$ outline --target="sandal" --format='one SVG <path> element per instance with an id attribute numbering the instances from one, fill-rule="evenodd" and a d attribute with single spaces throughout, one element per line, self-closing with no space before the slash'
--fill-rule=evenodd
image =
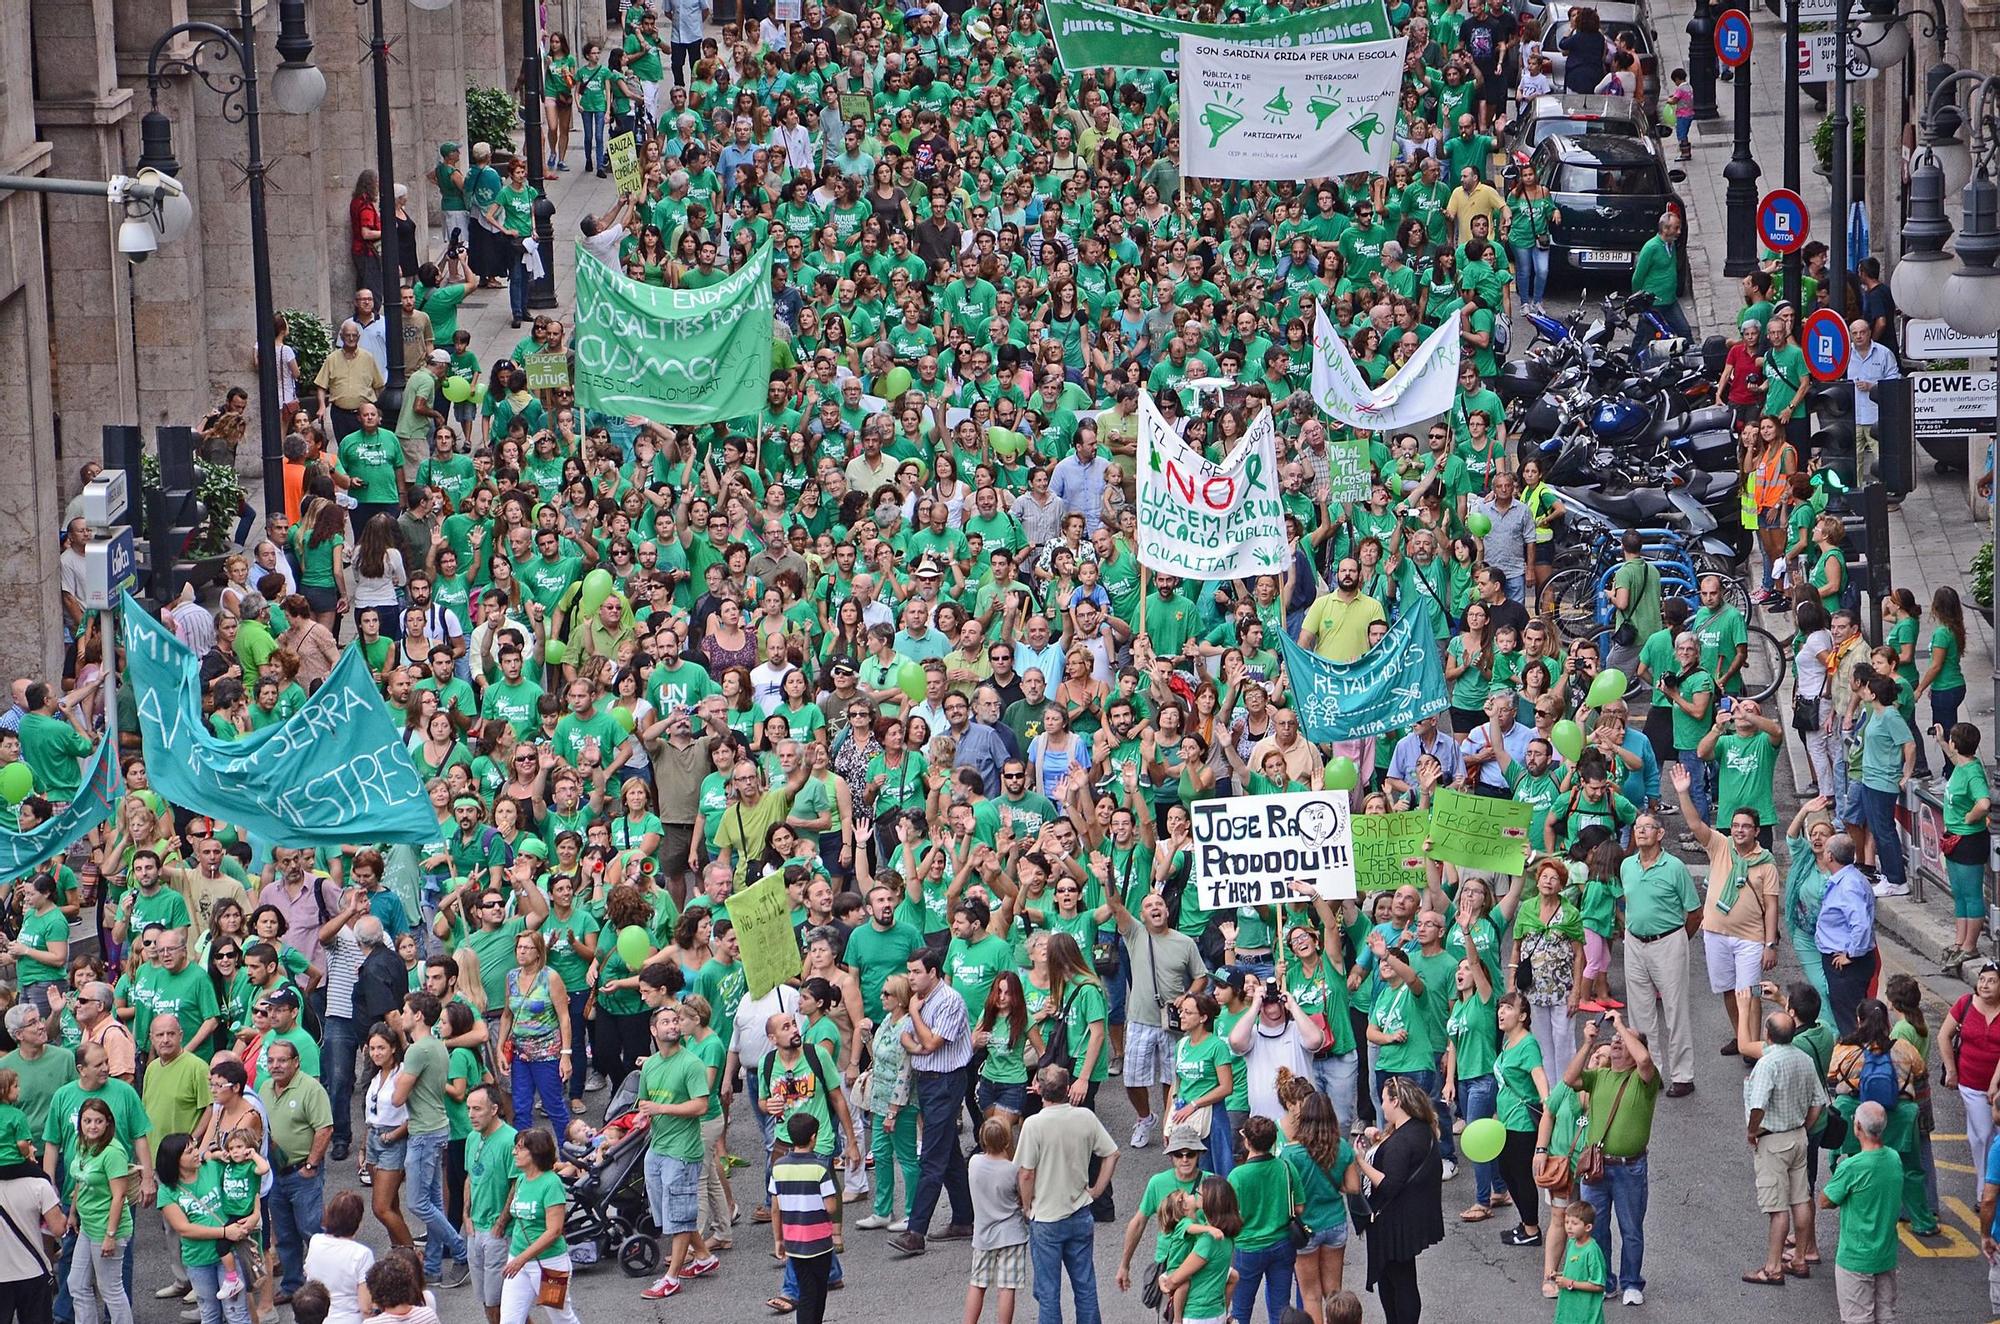
<path id="1" fill-rule="evenodd" d="M 1811 1275 L 1810 1265 L 1802 1261 L 1793 1260 L 1786 1263 L 1784 1267 L 1784 1273 L 1799 1279 L 1809 1279 Z"/>
<path id="2" fill-rule="evenodd" d="M 1502 1192 L 1494 1195 L 1488 1200 L 1488 1207 L 1492 1209 L 1508 1208 L 1514 1206 L 1514 1200 L 1510 1194 Z"/>
<path id="3" fill-rule="evenodd" d="M 1782 1269 L 1774 1276 L 1769 1274 L 1767 1270 L 1761 1267 L 1755 1271 L 1741 1275 L 1742 1282 L 1756 1285 L 1777 1286 L 1784 1286 L 1786 1279 L 1786 1275 Z"/>
<path id="4" fill-rule="evenodd" d="M 1461 1222 L 1474 1223 L 1489 1220 L 1492 1216 L 1491 1210 L 1486 1206 L 1477 1204 L 1461 1211 L 1458 1217 Z"/>
<path id="5" fill-rule="evenodd" d="M 766 1301 L 767 1308 L 772 1314 L 781 1316 L 793 1313 L 796 1308 L 795 1303 L 788 1298 L 780 1296 L 774 1296 Z"/>

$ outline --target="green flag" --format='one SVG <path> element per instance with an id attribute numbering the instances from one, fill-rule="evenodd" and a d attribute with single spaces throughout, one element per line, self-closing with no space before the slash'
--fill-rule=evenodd
<path id="1" fill-rule="evenodd" d="M 766 398 L 773 334 L 772 245 L 767 241 L 744 266 L 715 285 L 699 289 L 665 289 L 630 280 L 579 248 L 576 268 L 577 312 L 574 338 L 576 399 L 583 408 L 618 417 L 637 415 L 670 425 L 704 424 L 754 415 Z"/>
<path id="2" fill-rule="evenodd" d="M 1172 69 L 1178 62 L 1179 37 L 1183 34 L 1209 39 L 1288 47 L 1380 41 L 1393 37 L 1382 0 L 1335 0 L 1272 19 L 1225 25 L 1202 24 L 1161 17 L 1094 0 L 1045 0 L 1046 21 L 1064 67 L 1072 72 L 1102 67 Z"/>

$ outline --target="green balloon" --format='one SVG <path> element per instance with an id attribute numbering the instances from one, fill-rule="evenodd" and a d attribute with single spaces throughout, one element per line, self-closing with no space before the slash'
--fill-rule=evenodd
<path id="1" fill-rule="evenodd" d="M 989 432 L 989 440 L 995 453 L 1006 458 L 1013 458 L 1020 455 L 1026 450 L 1028 443 L 1027 438 L 1021 433 L 1001 428 L 992 428 Z"/>
<path id="2" fill-rule="evenodd" d="M 445 378 L 442 385 L 442 392 L 446 400 L 455 403 L 461 403 L 470 400 L 473 392 L 472 384 L 465 378 L 453 375 Z"/>
<path id="3" fill-rule="evenodd" d="M 890 369 L 884 376 L 877 393 L 886 400 L 894 401 L 913 387 L 913 377 L 908 368 L 898 365 Z"/>
<path id="4" fill-rule="evenodd" d="M 1485 513 L 1481 511 L 1474 511 L 1467 517 L 1466 526 L 1469 533 L 1476 537 L 1483 537 L 1490 533 L 1492 528 L 1491 518 Z"/>
<path id="5" fill-rule="evenodd" d="M 1359 775 L 1357 766 L 1351 758 L 1341 756 L 1333 759 L 1326 765 L 1323 782 L 1325 789 L 1336 791 L 1351 791 L 1359 785 Z"/>
<path id="6" fill-rule="evenodd" d="M 1489 1162 L 1498 1157 L 1504 1147 L 1506 1136 L 1504 1125 L 1497 1119 L 1488 1117 L 1469 1123 L 1460 1137 L 1460 1145 L 1466 1157 L 1475 1162 Z"/>
<path id="7" fill-rule="evenodd" d="M 610 711 L 611 719 L 629 734 L 635 730 L 635 721 L 632 711 L 626 708 L 613 706 Z"/>
<path id="8" fill-rule="evenodd" d="M 544 661 L 552 665 L 560 665 L 567 661 L 567 645 L 561 640 L 551 639 L 545 643 L 543 653 Z"/>
<path id="9" fill-rule="evenodd" d="M 1623 698 L 1628 691 L 1628 679 L 1620 669 L 1608 668 L 1596 675 L 1587 693 L 1585 704 L 1588 708 L 1597 709 Z"/>
<path id="10" fill-rule="evenodd" d="M 18 805 L 33 791 L 34 783 L 32 771 L 26 763 L 17 761 L 0 768 L 0 795 L 9 805 Z"/>
<path id="11" fill-rule="evenodd" d="M 1584 733 L 1578 723 L 1570 719 L 1564 719 L 1555 723 L 1551 732 L 1551 742 L 1566 762 L 1575 762 L 1579 757 L 1585 742 Z"/>
<path id="12" fill-rule="evenodd" d="M 921 667 L 905 660 L 899 666 L 897 677 L 898 686 L 912 702 L 920 702 L 924 699 L 926 691 L 926 674 Z"/>
<path id="13" fill-rule="evenodd" d="M 615 589 L 615 581 L 608 570 L 601 567 L 591 571 L 582 582 L 581 603 L 586 613 L 594 614 Z"/>
<path id="14" fill-rule="evenodd" d="M 652 951 L 647 931 L 639 925 L 628 925 L 619 931 L 616 942 L 617 953 L 629 970 L 638 971 Z"/>

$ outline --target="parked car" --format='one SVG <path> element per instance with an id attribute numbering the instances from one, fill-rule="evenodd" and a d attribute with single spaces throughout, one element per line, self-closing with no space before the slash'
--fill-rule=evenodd
<path id="1" fill-rule="evenodd" d="M 1556 135 L 1545 139 L 1531 156 L 1539 179 L 1549 188 L 1563 222 L 1551 230 L 1552 266 L 1587 278 L 1608 272 L 1621 282 L 1628 281 L 1640 247 L 1656 233 L 1660 217 L 1670 209 L 1685 218 L 1685 206 L 1672 187 L 1681 173 L 1669 170 L 1656 143 L 1651 139 L 1604 135 L 1570 136 Z"/>
<path id="2" fill-rule="evenodd" d="M 1513 164 L 1525 164 L 1543 141 L 1554 136 L 1610 135 L 1643 139 L 1652 135 L 1654 126 L 1648 123 L 1639 105 L 1630 98 L 1558 93 L 1535 96 L 1507 126 L 1502 146 Z"/>
<path id="3" fill-rule="evenodd" d="M 1599 17 L 1601 30 L 1607 41 L 1614 41 L 1622 34 L 1628 35 L 1640 57 L 1644 113 L 1650 115 L 1657 106 L 1661 90 L 1657 36 L 1645 16 L 1642 5 L 1616 0 L 1594 5 Z M 1542 49 L 1551 62 L 1555 83 L 1561 87 L 1566 61 L 1560 42 L 1571 32 L 1570 13 L 1580 6 L 1568 0 L 1552 0 L 1542 12 Z"/>

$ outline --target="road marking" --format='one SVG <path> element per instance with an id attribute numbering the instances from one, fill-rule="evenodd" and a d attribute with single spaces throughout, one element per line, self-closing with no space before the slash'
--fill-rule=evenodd
<path id="1" fill-rule="evenodd" d="M 1977 1170 L 1970 1165 L 1941 1160 L 1936 1160 L 1935 1164 L 1938 1169 L 1966 1174 L 1974 1174 Z"/>

